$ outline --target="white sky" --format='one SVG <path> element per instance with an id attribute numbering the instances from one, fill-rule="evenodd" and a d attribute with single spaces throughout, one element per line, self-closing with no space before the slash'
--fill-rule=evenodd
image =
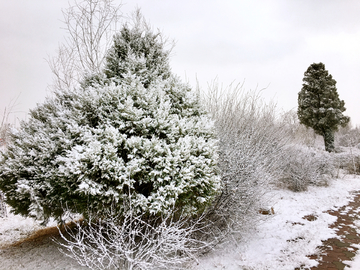
<path id="1" fill-rule="evenodd" d="M 217 77 L 220 83 L 226 85 L 232 82 L 245 82 L 245 90 L 268 87 L 263 93 L 264 97 L 276 101 L 280 109 L 289 110 L 297 107 L 297 95 L 301 88 L 305 70 L 312 63 L 323 62 L 326 68 L 337 82 L 337 87 L 340 98 L 344 100 L 347 110 L 345 114 L 351 117 L 353 125 L 360 125 L 360 1 L 355 0 L 217 0 L 123 0 L 123 13 L 128 14 L 140 7 L 144 16 L 150 23 L 176 42 L 171 61 L 172 70 L 195 86 L 196 77 L 203 88 Z M 45 59 L 56 54 L 56 50 L 66 33 L 63 29 L 61 8 L 68 8 L 68 0 L 2 0 L 0 6 L 0 113 L 9 105 L 10 101 L 18 96 L 16 111 L 9 119 L 13 123 L 15 118 L 25 118 L 29 109 L 44 101 L 52 75 Z"/>

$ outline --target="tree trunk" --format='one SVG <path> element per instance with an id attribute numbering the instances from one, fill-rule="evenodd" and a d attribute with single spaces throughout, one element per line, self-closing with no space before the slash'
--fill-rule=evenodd
<path id="1" fill-rule="evenodd" d="M 327 129 L 324 133 L 323 137 L 324 139 L 325 146 L 325 150 L 329 152 L 334 152 L 335 149 L 334 144 L 334 131 L 330 129 Z"/>

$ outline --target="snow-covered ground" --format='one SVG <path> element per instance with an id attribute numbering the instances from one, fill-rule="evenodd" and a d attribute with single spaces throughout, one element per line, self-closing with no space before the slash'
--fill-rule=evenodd
<path id="1" fill-rule="evenodd" d="M 13 247 L 9 244 L 17 243 L 35 233 L 36 233 L 53 229 L 57 230 L 54 222 L 49 223 L 47 227 L 45 227 L 40 225 L 32 219 L 19 216 L 9 213 L 7 217 L 3 218 L 0 218 L 0 270 L 17 270 L 21 269 L 28 270 L 75 270 L 88 269 L 77 264 L 77 262 L 61 253 L 58 248 L 58 245 L 53 241 L 52 237 L 48 236 L 41 240 L 35 239 L 31 241 L 27 241 L 20 245 Z"/>
<path id="2" fill-rule="evenodd" d="M 247 269 L 288 270 L 303 265 L 308 267 L 317 265 L 317 262 L 305 256 L 317 253 L 317 247 L 322 245 L 321 241 L 333 237 L 337 237 L 335 231 L 327 227 L 337 219 L 324 211 L 334 209 L 347 204 L 353 197 L 350 191 L 360 190 L 360 178 L 350 177 L 348 176 L 341 179 L 333 180 L 330 182 L 328 187 L 309 187 L 308 191 L 300 193 L 296 193 L 286 190 L 275 190 L 268 194 L 268 207 L 273 207 L 275 214 L 266 218 L 237 246 L 230 246 L 222 250 L 217 250 L 213 253 L 208 255 L 200 260 L 199 265 L 194 269 L 199 270 L 224 269 Z M 360 269 L 360 255 L 355 257 L 355 261 L 346 263 L 352 265 L 352 269 Z M 310 221 L 302 217 L 310 215 L 316 216 L 316 220 Z"/>
<path id="3" fill-rule="evenodd" d="M 308 191 L 300 193 L 279 189 L 273 191 L 267 194 L 267 206 L 274 209 L 275 215 L 264 216 L 253 231 L 244 237 L 242 242 L 237 245 L 230 245 L 214 252 L 200 259 L 198 265 L 194 266 L 194 270 L 229 269 L 254 269 L 258 270 L 265 269 L 271 270 L 292 269 L 301 265 L 314 266 L 317 262 L 306 257 L 317 252 L 317 246 L 321 246 L 321 241 L 336 236 L 335 231 L 327 227 L 337 219 L 325 212 L 330 209 L 335 209 L 347 204 L 353 197 L 351 191 L 360 190 L 360 178 L 347 176 L 340 179 L 332 180 L 327 187 L 309 187 Z M 30 257 L 26 260 L 33 260 L 33 268 L 19 267 L 24 264 L 21 257 L 13 247 L 10 253 L 7 249 L 0 250 L 0 269 L 49 269 L 49 262 L 61 261 L 54 269 L 86 269 L 74 267 L 74 262 L 64 256 L 60 256 L 54 244 L 48 244 L 42 251 L 42 256 Z M 27 236 L 42 227 L 31 219 L 27 219 L 9 214 L 7 218 L 0 218 L 0 249 L 7 245 Z M 346 262 L 354 269 L 360 269 L 360 254 L 351 262 Z M 310 221 L 302 217 L 310 215 L 316 216 L 316 220 Z M 19 253 L 27 250 L 19 248 Z M 15 260 L 10 260 L 13 255 Z M 360 220 L 356 225 L 360 226 Z"/>

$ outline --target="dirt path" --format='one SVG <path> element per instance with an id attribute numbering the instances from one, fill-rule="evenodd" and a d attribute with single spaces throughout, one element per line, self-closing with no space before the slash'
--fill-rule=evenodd
<path id="1" fill-rule="evenodd" d="M 360 235 L 357 230 L 356 222 L 360 220 L 360 191 L 357 191 L 353 201 L 346 205 L 336 210 L 330 210 L 326 212 L 338 218 L 336 219 L 338 220 L 329 227 L 336 230 L 337 237 L 328 239 L 324 241 L 322 246 L 317 248 L 322 251 L 320 255 L 310 255 L 309 258 L 317 260 L 319 263 L 317 267 L 312 267 L 311 270 L 342 270 L 347 266 L 346 261 L 352 260 L 359 248 L 355 246 L 360 244 Z M 294 270 L 307 269 L 307 268 L 300 267 Z"/>

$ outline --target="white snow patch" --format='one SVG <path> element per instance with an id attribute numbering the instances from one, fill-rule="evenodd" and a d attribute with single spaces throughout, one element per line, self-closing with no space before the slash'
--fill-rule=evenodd
<path id="1" fill-rule="evenodd" d="M 328 187 L 309 187 L 308 192 L 296 193 L 285 190 L 274 190 L 267 195 L 269 205 L 274 209 L 275 215 L 271 216 L 259 224 L 252 234 L 245 236 L 243 241 L 236 246 L 230 246 L 226 249 L 221 251 L 217 250 L 201 259 L 199 263 L 194 269 L 198 270 L 225 269 L 254 269 L 258 270 L 265 269 L 270 270 L 293 269 L 302 265 L 309 267 L 317 265 L 317 261 L 309 259 L 306 255 L 319 254 L 317 247 L 322 245 L 321 241 L 336 236 L 335 230 L 328 228 L 337 218 L 324 212 L 331 209 L 335 209 L 347 204 L 354 197 L 350 192 L 354 190 L 360 190 L 360 178 L 346 177 L 344 178 L 331 181 Z M 310 221 L 302 217 L 312 215 L 316 217 L 316 220 Z"/>
<path id="2" fill-rule="evenodd" d="M 7 207 L 7 217 L 0 218 L 0 248 L 1 248 L 26 238 L 36 231 L 45 228 L 41 225 L 32 218 L 26 218 L 19 215 L 15 215 L 10 212 L 10 207 Z M 56 226 L 56 223 L 54 221 L 50 221 L 47 226 Z"/>

